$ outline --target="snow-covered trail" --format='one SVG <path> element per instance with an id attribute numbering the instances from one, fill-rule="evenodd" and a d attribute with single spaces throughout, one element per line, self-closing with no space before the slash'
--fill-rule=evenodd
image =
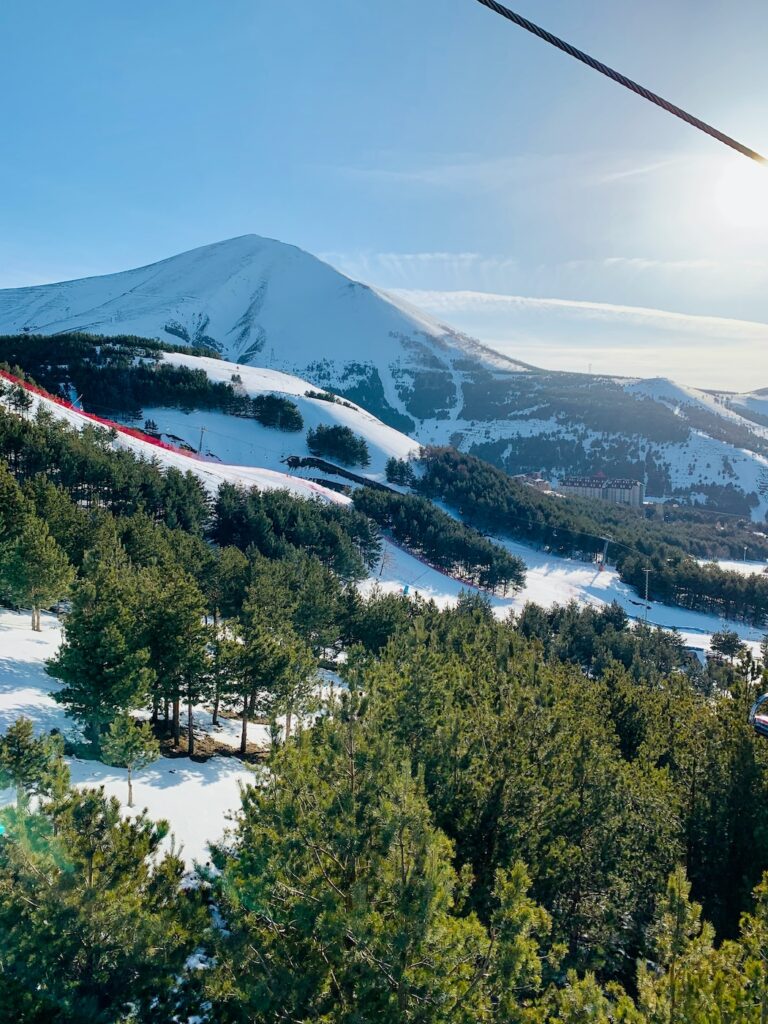
<path id="1" fill-rule="evenodd" d="M 490 597 L 494 613 L 501 618 L 513 611 L 519 611 L 529 602 L 548 608 L 555 604 L 566 604 L 572 600 L 582 605 L 600 607 L 616 601 L 633 621 L 646 621 L 645 603 L 631 587 L 621 581 L 615 569 L 598 570 L 595 564 L 544 553 L 518 543 L 494 537 L 495 541 L 523 560 L 527 569 L 525 586 L 519 593 L 506 598 Z M 362 584 L 363 592 L 369 593 L 377 586 L 384 592 L 402 592 L 407 585 L 410 595 L 418 594 L 442 607 L 453 604 L 461 592 L 472 588 L 427 566 L 421 561 L 389 542 L 385 542 L 383 562 L 378 572 Z M 679 631 L 687 645 L 705 652 L 709 650 L 712 634 L 725 628 L 735 631 L 757 653 L 762 635 L 762 630 L 716 616 L 649 601 L 647 620 L 649 624 Z"/>

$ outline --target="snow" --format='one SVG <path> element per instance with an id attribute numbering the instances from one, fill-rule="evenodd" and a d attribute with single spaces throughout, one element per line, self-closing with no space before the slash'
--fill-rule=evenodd
<path id="1" fill-rule="evenodd" d="M 736 572 L 746 576 L 762 574 L 768 572 L 768 562 L 718 559 L 712 560 L 698 559 L 699 563 L 703 565 L 710 564 L 713 562 L 725 571 Z"/>
<path id="2" fill-rule="evenodd" d="M 257 466 L 237 465 L 230 466 L 212 461 L 199 460 L 181 452 L 167 450 L 137 438 L 119 432 L 115 441 L 115 447 L 127 449 L 149 462 L 154 460 L 166 468 L 175 468 L 182 472 L 193 472 L 211 493 L 215 493 L 222 484 L 226 482 L 267 490 L 284 489 L 299 497 L 308 498 L 319 498 L 336 504 L 348 504 L 349 498 L 326 487 L 290 474 Z M 39 408 L 44 408 L 55 418 L 78 429 L 96 425 L 78 410 L 69 409 L 43 397 L 32 395 L 33 404 L 29 414 L 34 415 Z"/>
<path id="3" fill-rule="evenodd" d="M 234 361 L 267 363 L 274 368 L 298 370 L 324 359 L 347 363 L 372 363 L 378 366 L 389 403 L 399 405 L 389 366 L 394 352 L 408 353 L 407 341 L 415 341 L 444 356 L 449 351 L 459 358 L 470 354 L 492 365 L 520 368 L 518 364 L 483 347 L 393 297 L 352 280 L 316 258 L 291 245 L 254 235 L 244 235 L 177 255 L 153 265 L 105 276 L 26 288 L 0 290 L 0 332 L 52 334 L 76 330 L 109 335 L 130 334 L 176 342 L 184 334 L 191 344 L 214 344 Z"/>
<path id="4" fill-rule="evenodd" d="M 186 863 L 205 862 L 208 858 L 207 843 L 221 838 L 232 814 L 240 808 L 240 787 L 252 780 L 252 771 L 238 759 L 218 756 L 202 764 L 184 758 L 162 758 L 134 777 L 134 812 L 127 809 L 127 772 L 121 769 L 75 758 L 67 758 L 74 784 L 82 786 L 104 786 L 107 794 L 118 797 L 126 815 L 147 809 L 151 818 L 168 820 Z M 73 733 L 73 724 L 50 694 L 60 688 L 60 683 L 45 673 L 45 662 L 55 655 L 61 640 L 61 630 L 56 619 L 48 614 L 42 617 L 42 633 L 33 633 L 28 616 L 0 610 L 0 734 L 21 715 L 31 719 L 37 732 L 46 733 L 55 727 L 67 735 Z M 0 791 L 0 807 L 15 799 L 12 790 Z"/>
<path id="5" fill-rule="evenodd" d="M 370 467 L 350 467 L 356 472 L 376 480 L 384 480 L 386 462 L 391 457 L 406 459 L 418 450 L 418 442 L 388 426 L 356 404 L 343 400 L 345 404 L 305 397 L 308 390 L 318 390 L 314 385 L 300 378 L 277 371 L 240 365 L 223 360 L 174 353 L 163 355 L 164 361 L 194 369 L 202 369 L 212 381 L 230 383 L 233 375 L 241 376 L 243 389 L 251 397 L 272 393 L 286 396 L 298 406 L 304 421 L 302 432 L 286 432 L 262 426 L 254 420 L 203 410 L 187 412 L 170 408 L 145 407 L 141 421 L 131 421 L 132 425 L 141 427 L 144 419 L 153 419 L 164 434 L 175 434 L 197 448 L 204 427 L 204 449 L 229 464 L 257 465 L 284 473 L 282 461 L 288 455 L 309 456 L 305 433 L 319 425 L 348 427 L 366 440 L 371 458 Z"/>
<path id="6" fill-rule="evenodd" d="M 616 602 L 633 621 L 646 621 L 645 601 L 630 587 L 621 581 L 615 569 L 609 567 L 600 571 L 595 564 L 561 557 L 501 538 L 492 539 L 523 560 L 527 568 L 525 588 L 510 597 L 490 597 L 495 616 L 505 618 L 510 612 L 522 610 L 526 603 L 534 603 L 546 608 L 571 601 L 598 608 Z M 377 586 L 383 593 L 402 593 L 406 585 L 411 597 L 418 595 L 443 607 L 453 604 L 463 590 L 473 590 L 470 586 L 448 577 L 387 541 L 384 547 L 383 563 L 378 574 L 361 584 L 363 593 L 370 594 Z M 735 631 L 757 654 L 762 636 L 762 630 L 716 616 L 650 601 L 647 616 L 647 624 L 681 632 L 687 644 L 709 651 L 712 634 L 725 628 Z"/>

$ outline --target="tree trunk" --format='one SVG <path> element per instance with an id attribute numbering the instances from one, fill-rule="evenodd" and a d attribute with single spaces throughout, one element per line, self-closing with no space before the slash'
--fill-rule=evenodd
<path id="1" fill-rule="evenodd" d="M 166 697 L 164 700 L 164 722 L 167 728 L 169 722 L 169 702 Z"/>
<path id="2" fill-rule="evenodd" d="M 176 695 L 173 701 L 173 736 L 174 746 L 178 749 L 180 742 L 180 700 L 178 695 Z"/>
<path id="3" fill-rule="evenodd" d="M 128 807 L 131 808 L 134 806 L 133 799 L 132 774 L 132 770 L 129 766 L 127 770 L 128 776 Z"/>
<path id="4" fill-rule="evenodd" d="M 188 749 L 188 755 L 190 756 L 194 754 L 194 741 L 193 718 L 193 707 L 191 691 L 188 691 L 187 710 L 187 727 Z"/>
<path id="5" fill-rule="evenodd" d="M 286 716 L 285 735 L 286 742 L 288 741 L 291 735 L 292 721 L 292 709 L 288 708 Z"/>
<path id="6" fill-rule="evenodd" d="M 159 718 L 159 706 L 160 698 L 157 689 L 155 688 L 152 699 L 152 709 L 151 722 L 153 725 L 157 725 Z"/>
<path id="7" fill-rule="evenodd" d="M 213 726 L 219 726 L 218 718 L 220 702 L 220 696 L 218 690 L 218 681 L 216 685 L 216 690 L 214 702 L 213 706 L 212 723 Z"/>
<path id="8" fill-rule="evenodd" d="M 247 693 L 243 699 L 242 725 L 240 751 L 241 755 L 245 755 L 247 743 L 247 735 L 248 715 L 249 701 Z"/>
<path id="9" fill-rule="evenodd" d="M 41 632 L 40 617 L 40 610 L 34 604 L 32 608 L 31 626 L 32 630 L 37 632 Z"/>
<path id="10" fill-rule="evenodd" d="M 248 713 L 251 717 L 255 716 L 256 710 L 257 693 L 254 690 L 250 696 L 248 709 Z"/>

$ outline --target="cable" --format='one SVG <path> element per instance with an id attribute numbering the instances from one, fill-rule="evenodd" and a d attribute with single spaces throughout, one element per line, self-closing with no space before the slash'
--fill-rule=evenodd
<path id="1" fill-rule="evenodd" d="M 577 60 L 583 63 L 645 99 L 752 160 L 764 165 L 768 164 L 768 159 L 703 121 L 685 111 L 580 50 L 494 0 L 477 0 L 479 3 Z"/>

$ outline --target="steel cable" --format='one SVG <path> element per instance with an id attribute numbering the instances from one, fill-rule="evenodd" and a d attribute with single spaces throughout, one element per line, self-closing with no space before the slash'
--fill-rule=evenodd
<path id="1" fill-rule="evenodd" d="M 613 69 L 494 0 L 476 0 L 479 3 L 577 60 L 583 63 L 657 106 L 752 160 L 764 165 L 768 164 L 768 159 L 698 118 L 692 115 Z"/>

